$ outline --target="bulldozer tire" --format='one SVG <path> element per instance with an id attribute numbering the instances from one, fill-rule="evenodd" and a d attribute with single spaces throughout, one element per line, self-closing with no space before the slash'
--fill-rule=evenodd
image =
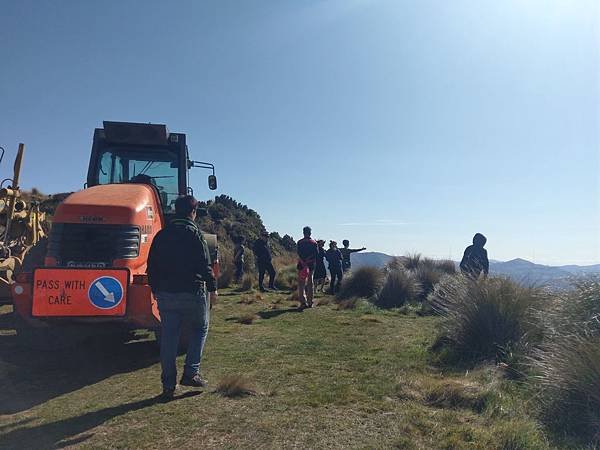
<path id="1" fill-rule="evenodd" d="M 57 351 L 69 349 L 76 347 L 80 342 L 79 336 L 67 327 L 50 327 L 40 328 L 32 327 L 14 312 L 14 324 L 17 336 L 17 341 L 19 345 L 27 349 L 47 351 Z"/>
<path id="2" fill-rule="evenodd" d="M 22 265 L 21 270 L 24 272 L 32 272 L 37 267 L 43 266 L 45 257 L 46 257 L 48 244 L 48 237 L 43 237 L 30 248 L 25 254 Z"/>

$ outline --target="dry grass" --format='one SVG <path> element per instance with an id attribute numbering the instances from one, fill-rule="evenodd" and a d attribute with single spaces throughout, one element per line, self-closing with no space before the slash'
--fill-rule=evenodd
<path id="1" fill-rule="evenodd" d="M 476 412 L 482 412 L 486 405 L 489 392 L 486 388 L 484 388 L 479 384 L 465 380 L 447 379 L 449 380 L 441 380 L 432 384 L 425 389 L 424 402 L 428 405 L 440 408 L 448 408 L 452 409 L 456 408 L 471 409 Z"/>
<path id="2" fill-rule="evenodd" d="M 247 273 L 245 273 L 237 290 L 239 292 L 246 292 L 251 291 L 253 287 L 253 283 L 255 276 L 251 274 Z"/>
<path id="3" fill-rule="evenodd" d="M 275 281 L 275 288 L 282 290 L 289 291 L 297 289 L 298 283 L 298 272 L 296 267 L 296 263 L 276 267 L 277 271 L 277 275 Z"/>
<path id="4" fill-rule="evenodd" d="M 220 380 L 216 387 L 215 392 L 227 398 L 238 398 L 257 395 L 258 393 L 254 388 L 252 383 L 246 378 L 240 375 L 230 375 Z"/>
<path id="5" fill-rule="evenodd" d="M 318 298 L 320 299 L 316 300 L 316 305 L 319 306 L 323 306 L 330 305 L 332 302 L 333 301 L 331 297 L 324 297 L 322 298 Z"/>
<path id="6" fill-rule="evenodd" d="M 247 313 L 249 314 L 240 315 L 242 316 L 238 317 L 237 322 L 241 324 L 248 325 L 252 324 L 258 317 L 256 314 L 252 313 Z"/>
<path id="7" fill-rule="evenodd" d="M 349 299 L 343 300 L 337 302 L 337 310 L 351 310 L 356 309 L 357 304 L 357 300 L 358 299 L 354 298 L 353 299 Z"/>
<path id="8" fill-rule="evenodd" d="M 241 297 L 239 301 L 238 300 L 238 304 L 241 304 L 250 305 L 256 302 L 256 300 L 254 297 L 246 295 L 246 296 Z"/>

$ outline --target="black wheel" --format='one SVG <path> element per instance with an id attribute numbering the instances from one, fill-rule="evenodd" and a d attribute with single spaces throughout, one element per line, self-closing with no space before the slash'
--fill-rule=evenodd
<path id="1" fill-rule="evenodd" d="M 74 330 L 67 327 L 61 327 L 51 326 L 40 328 L 30 326 L 26 321 L 21 318 L 18 314 L 14 313 L 14 324 L 17 336 L 17 340 L 20 345 L 28 349 L 48 351 L 55 351 L 64 350 L 76 347 L 81 341 L 81 335 Z"/>

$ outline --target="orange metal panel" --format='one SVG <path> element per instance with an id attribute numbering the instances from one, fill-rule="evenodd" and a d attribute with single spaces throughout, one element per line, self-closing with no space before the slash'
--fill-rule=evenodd
<path id="1" fill-rule="evenodd" d="M 75 269 L 41 268 L 34 271 L 32 315 L 36 317 L 63 316 L 124 316 L 126 311 L 129 271 L 125 269 Z"/>

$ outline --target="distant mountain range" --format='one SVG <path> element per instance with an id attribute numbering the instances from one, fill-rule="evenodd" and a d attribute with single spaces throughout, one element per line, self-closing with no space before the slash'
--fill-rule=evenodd
<path id="1" fill-rule="evenodd" d="M 530 284 L 543 285 L 548 285 L 556 287 L 563 287 L 568 285 L 570 280 L 577 277 L 594 274 L 600 274 L 600 264 L 585 266 L 574 265 L 552 266 L 538 264 L 519 258 L 504 262 L 491 260 L 490 262 L 490 274 L 505 275 L 516 281 Z M 372 252 L 360 252 L 351 255 L 353 267 L 369 266 L 382 267 L 390 261 L 393 257 L 384 253 Z"/>

